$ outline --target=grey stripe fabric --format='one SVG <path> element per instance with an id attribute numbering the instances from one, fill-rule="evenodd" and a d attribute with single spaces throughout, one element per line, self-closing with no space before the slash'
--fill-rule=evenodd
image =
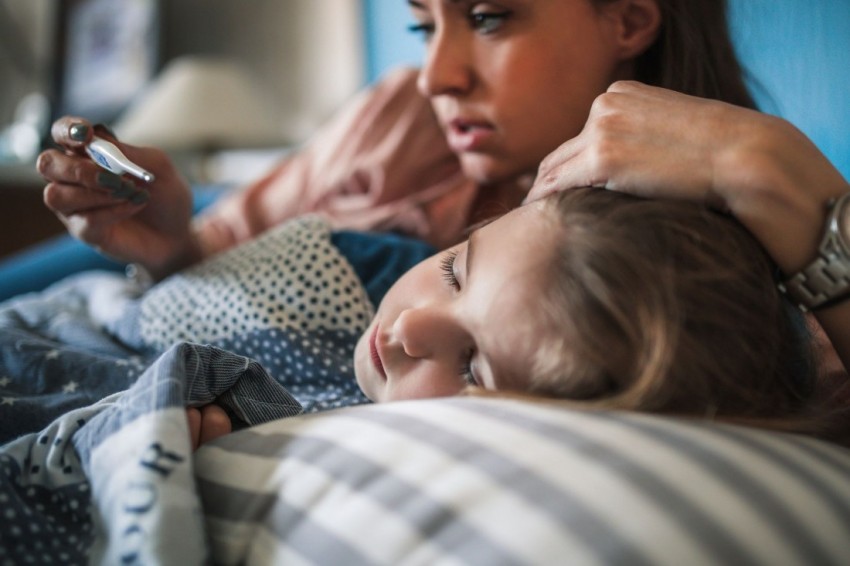
<path id="1" fill-rule="evenodd" d="M 276 458 L 286 457 L 303 460 L 319 467 L 331 477 L 370 498 L 406 521 L 426 539 L 467 563 L 517 565 L 521 562 L 511 556 L 507 550 L 470 526 L 452 510 L 431 499 L 416 487 L 392 475 L 392 471 L 368 461 L 340 445 L 318 438 L 299 438 L 281 434 L 259 435 L 246 431 L 237 442 L 225 443 L 226 448 L 246 455 Z M 239 519 L 240 509 L 263 509 L 254 505 L 252 494 L 205 482 L 201 488 L 202 499 L 214 502 L 214 506 L 205 510 L 209 515 L 233 520 Z M 286 525 L 298 524 L 294 517 L 287 520 L 279 509 L 286 506 L 276 501 L 275 515 L 278 519 L 279 533 L 287 533 L 288 542 L 321 540 L 318 534 L 310 532 L 292 533 Z M 243 520 L 258 520 L 258 515 L 252 513 L 241 516 Z M 322 564 L 340 564 L 349 562 L 317 561 Z M 333 545 L 323 543 L 323 551 L 332 549 Z M 373 478 L 382 478 L 376 483 Z"/>
<path id="2" fill-rule="evenodd" d="M 703 442 L 694 442 L 692 435 L 683 434 L 683 430 L 694 426 L 680 421 L 676 427 L 664 420 L 646 420 L 616 413 L 586 413 L 585 418 L 617 423 L 633 432 L 638 430 L 654 440 L 662 442 L 692 459 L 699 467 L 710 471 L 759 513 L 761 520 L 776 532 L 777 536 L 797 549 L 799 563 L 830 564 L 847 564 L 845 560 L 827 554 L 810 529 L 819 527 L 802 521 L 785 502 L 782 493 L 770 493 L 759 482 L 759 478 L 726 456 L 724 451 L 713 449 L 706 440 L 713 436 L 721 437 L 728 442 L 739 444 L 753 455 L 766 460 L 763 465 L 781 468 L 795 476 L 795 480 L 822 497 L 822 503 L 831 507 L 850 527 L 850 501 L 835 499 L 819 478 L 750 435 L 724 427 L 699 427 Z M 581 431 L 574 428 L 569 431 L 571 437 L 563 438 L 563 429 L 523 416 L 507 413 L 485 405 L 475 404 L 464 407 L 498 419 L 510 418 L 517 425 L 536 429 L 551 439 L 558 439 L 567 444 L 577 444 L 589 449 L 587 456 L 600 457 L 614 464 L 613 469 L 657 500 L 664 501 L 667 511 L 683 524 L 689 526 L 704 547 L 706 554 L 721 563 L 756 564 L 744 541 L 738 540 L 721 525 L 707 517 L 701 510 L 690 505 L 672 488 L 666 485 L 650 470 L 643 469 L 623 455 L 607 451 L 605 447 L 581 437 Z M 836 467 L 843 467 L 833 455 L 827 451 Z"/>
<path id="3" fill-rule="evenodd" d="M 761 438 L 724 428 L 716 428 L 712 433 L 737 443 L 754 455 L 764 460 L 767 465 L 780 470 L 794 477 L 794 481 L 811 491 L 817 501 L 835 514 L 842 524 L 850 525 L 850 502 L 837 497 L 823 481 L 823 477 L 800 461 L 799 454 L 814 454 L 812 444 L 801 441 L 792 442 L 795 449 L 796 458 L 782 452 Z M 827 556 L 823 556 L 819 545 L 812 533 L 811 528 L 819 528 L 796 516 L 793 509 L 785 502 L 784 493 L 769 493 L 770 501 L 767 508 L 763 508 L 763 514 L 765 518 L 781 519 L 785 523 L 780 534 L 798 545 L 805 560 L 812 560 L 817 563 L 829 564 L 831 559 Z M 753 496 L 749 489 L 755 485 L 756 490 L 762 489 L 757 476 L 750 473 L 747 477 L 747 485 L 740 485 L 739 490 L 748 497 Z M 818 466 L 824 470 L 829 467 L 837 468 L 836 473 L 843 475 L 850 482 L 850 474 L 845 466 L 833 459 L 834 466 L 830 466 L 828 460 L 818 461 Z M 772 511 L 777 511 L 777 516 L 771 515 Z M 839 564 L 845 564 L 846 560 L 841 560 Z M 742 470 L 742 475 L 748 473 Z"/>
<path id="4" fill-rule="evenodd" d="M 780 468 L 793 475 L 798 482 L 820 495 L 824 504 L 830 506 L 850 527 L 850 502 L 835 497 L 810 470 L 801 466 L 798 461 L 781 455 L 765 442 L 742 430 L 723 427 L 699 427 L 702 442 L 694 442 L 692 436 L 682 433 L 695 425 L 680 420 L 677 427 L 664 420 L 647 420 L 619 413 L 586 413 L 586 419 L 618 423 L 633 432 L 638 431 L 657 442 L 662 442 L 694 461 L 697 466 L 710 471 L 728 487 L 735 490 L 783 540 L 797 549 L 799 561 L 817 564 L 846 564 L 846 560 L 838 560 L 826 554 L 815 538 L 812 529 L 819 528 L 794 515 L 794 510 L 784 502 L 782 493 L 771 493 L 762 486 L 758 478 L 727 456 L 725 452 L 714 448 L 708 440 L 717 437 L 739 445 L 753 457 L 765 460 L 762 464 L 768 468 Z M 607 451 L 605 447 L 582 436 L 578 429 L 570 429 L 571 438 L 559 440 L 588 448 L 594 455 L 614 464 L 613 468 L 636 487 L 649 493 L 657 500 L 664 501 L 667 512 L 697 532 L 706 552 L 720 563 L 758 564 L 747 549 L 747 543 L 682 499 L 682 495 L 666 484 L 650 469 L 645 469 L 621 454 Z M 482 405 L 471 405 L 465 408 L 493 418 L 510 419 L 518 425 L 536 429 L 543 435 L 554 439 L 563 434 L 563 429 L 530 418 L 496 410 Z M 833 465 L 843 468 L 836 459 Z"/>
<path id="5" fill-rule="evenodd" d="M 636 427 L 660 440 L 668 443 L 697 462 L 703 468 L 710 471 L 726 485 L 737 492 L 739 498 L 747 500 L 749 506 L 758 513 L 762 523 L 776 532 L 777 536 L 795 549 L 798 553 L 797 560 L 817 564 L 841 564 L 830 557 L 816 540 L 807 524 L 796 516 L 793 510 L 784 502 L 782 493 L 771 493 L 760 483 L 759 478 L 735 461 L 728 458 L 724 452 L 712 449 L 705 443 L 696 442 L 682 435 L 675 427 L 658 426 L 656 422 L 621 421 L 624 426 Z M 746 443 L 747 436 L 727 430 L 722 433 L 726 440 L 742 444 L 747 448 L 752 448 L 753 441 Z M 736 563 L 741 563 L 737 553 L 743 550 L 738 544 L 738 548 L 729 548 Z M 707 436 L 720 434 L 716 431 L 707 431 Z M 797 480 L 804 482 L 803 478 L 798 476 Z M 756 452 L 750 451 L 754 457 Z M 696 529 L 702 534 L 701 528 Z"/>
<path id="6" fill-rule="evenodd" d="M 204 457 L 205 472 L 197 479 L 207 518 L 256 525 L 274 536 L 280 548 L 312 564 L 370 564 L 379 556 L 392 556 L 395 563 L 421 563 L 430 560 L 486 565 L 535 563 L 674 564 L 676 560 L 702 564 L 842 564 L 850 554 L 850 538 L 837 536 L 850 531 L 850 485 L 850 451 L 805 439 L 694 422 L 620 413 L 587 413 L 502 400 L 455 398 L 386 406 L 356 407 L 268 425 L 220 439 Z M 414 534 L 429 545 L 429 551 L 415 555 L 403 546 L 373 553 L 383 527 Z M 380 509 L 368 525 L 337 521 L 331 501 Z M 239 479 L 241 457 L 263 469 L 260 479 L 287 463 L 290 467 L 273 481 Z M 541 529 L 563 540 L 549 546 L 563 551 L 557 557 L 547 553 L 547 542 L 534 538 Z M 301 498 L 290 490 L 300 479 L 304 473 L 311 496 Z M 475 482 L 463 490 L 444 486 L 455 481 Z M 502 498 L 500 504 L 489 508 L 481 497 Z M 364 445 L 362 434 L 377 439 Z M 690 469 L 698 478 L 682 477 Z M 597 491 L 607 485 L 612 494 Z M 552 468 L 554 461 L 568 469 Z M 483 515 L 496 508 L 497 516 Z"/>
<path id="7" fill-rule="evenodd" d="M 519 468 L 511 462 L 492 454 L 481 453 L 482 449 L 457 436 L 450 429 L 437 429 L 432 425 L 403 416 L 362 413 L 357 416 L 371 420 L 381 420 L 451 453 L 466 465 L 476 465 L 499 480 L 504 486 L 546 511 L 567 530 L 574 532 L 581 538 L 589 541 L 604 540 L 606 544 L 593 544 L 591 548 L 601 562 L 608 563 L 615 559 L 630 564 L 648 564 L 641 549 L 625 539 L 603 519 L 598 517 L 572 494 L 550 484 L 533 470 Z M 509 419 L 512 424 L 535 431 L 569 450 L 578 458 L 599 460 L 611 464 L 611 470 L 656 501 L 663 501 L 665 509 L 676 521 L 686 525 L 695 525 L 700 534 L 695 539 L 711 559 L 720 563 L 756 564 L 743 545 L 655 475 L 635 462 L 595 441 L 582 436 L 579 430 L 573 428 L 566 435 L 563 428 L 483 404 L 464 404 L 463 408 L 503 422 Z M 520 482 L 515 481 L 518 476 L 524 479 Z"/>
<path id="8" fill-rule="evenodd" d="M 235 488 L 200 478 L 197 483 L 207 517 L 232 521 L 255 523 L 258 528 L 265 528 L 284 538 L 294 551 L 317 564 L 345 564 L 353 566 L 366 565 L 373 563 L 369 559 L 361 554 L 358 549 L 344 543 L 336 535 L 311 521 L 309 515 L 281 500 L 275 494 L 263 494 Z"/>
<path id="9" fill-rule="evenodd" d="M 841 452 L 836 451 L 834 447 L 821 443 L 813 443 L 789 437 L 788 442 L 793 443 L 796 449 L 808 456 L 814 461 L 818 462 L 820 466 L 831 469 L 837 474 L 850 479 L 850 460 L 845 457 L 840 457 Z"/>
<path id="10" fill-rule="evenodd" d="M 578 539 L 589 541 L 604 539 L 605 545 L 590 544 L 588 549 L 604 562 L 614 556 L 628 564 L 636 566 L 649 563 L 641 549 L 622 537 L 589 509 L 572 493 L 564 491 L 553 485 L 534 470 L 521 466 L 484 446 L 459 435 L 458 431 L 452 430 L 449 422 L 444 429 L 407 415 L 372 412 L 357 413 L 356 417 L 383 423 L 420 441 L 428 443 L 451 455 L 465 466 L 474 466 L 481 472 L 492 477 L 500 485 L 525 499 L 534 506 L 544 511 L 575 534 Z M 513 423 L 516 415 L 502 414 L 499 418 L 511 418 Z M 495 417 L 485 410 L 483 414 Z"/>

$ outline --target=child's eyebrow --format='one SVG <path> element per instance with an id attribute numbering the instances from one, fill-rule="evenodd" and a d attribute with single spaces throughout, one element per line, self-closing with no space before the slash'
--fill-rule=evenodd
<path id="1" fill-rule="evenodd" d="M 499 219 L 502 215 L 494 215 L 478 221 L 472 224 L 464 230 L 464 234 L 467 239 L 475 232 L 493 222 Z"/>

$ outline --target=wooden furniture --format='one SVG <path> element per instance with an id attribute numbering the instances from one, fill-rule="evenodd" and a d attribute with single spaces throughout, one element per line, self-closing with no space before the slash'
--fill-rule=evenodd
<path id="1" fill-rule="evenodd" d="M 34 164 L 12 165 L 0 164 L 0 260 L 31 245 L 65 232 L 64 226 L 43 203 L 42 192 L 45 182 L 36 171 Z"/>

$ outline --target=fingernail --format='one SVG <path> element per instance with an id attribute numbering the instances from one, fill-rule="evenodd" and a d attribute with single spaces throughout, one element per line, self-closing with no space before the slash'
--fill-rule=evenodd
<path id="1" fill-rule="evenodd" d="M 149 192 L 141 190 L 133 194 L 129 199 L 131 203 L 138 205 L 146 203 L 149 199 Z"/>
<path id="2" fill-rule="evenodd" d="M 121 177 L 112 173 L 104 171 L 100 171 L 96 177 L 96 181 L 100 186 L 111 189 L 119 189 L 124 181 Z"/>
<path id="3" fill-rule="evenodd" d="M 112 194 L 113 198 L 120 199 L 127 199 L 131 200 L 137 191 L 135 185 L 131 182 L 127 181 L 123 181 L 119 187 L 113 189 Z"/>
<path id="4" fill-rule="evenodd" d="M 89 128 L 86 124 L 76 123 L 70 126 L 69 130 L 69 134 L 72 139 L 76 141 L 84 141 L 87 139 Z"/>

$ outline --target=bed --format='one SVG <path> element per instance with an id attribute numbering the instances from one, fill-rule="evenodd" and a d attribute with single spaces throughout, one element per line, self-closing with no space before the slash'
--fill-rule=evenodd
<path id="1" fill-rule="evenodd" d="M 45 291 L 0 304 L 0 513 L 0 563 L 215 564 L 847 564 L 850 548 L 850 450 L 811 439 L 712 423 L 612 412 L 583 412 L 557 405 L 496 398 L 459 397 L 375 405 L 321 395 L 306 405 L 280 384 L 280 375 L 297 363 L 275 353 L 276 344 L 305 338 L 273 320 L 228 330 L 213 322 L 219 306 L 193 300 L 202 284 L 210 290 L 233 274 L 251 273 L 250 262 L 265 265 L 307 225 L 323 238 L 329 237 L 309 217 L 283 226 L 241 249 L 184 272 L 151 291 L 116 273 L 89 272 L 63 281 Z M 184 406 L 220 402 L 243 425 L 240 430 L 191 452 Z M 359 332 L 355 322 L 319 329 L 342 344 Z M 144 331 L 144 308 L 159 306 L 164 295 L 173 307 L 157 314 L 155 332 Z"/>
<path id="2" fill-rule="evenodd" d="M 738 428 L 631 414 L 581 412 L 504 399 L 452 398 L 354 407 L 273 421 L 223 437 L 190 454 L 175 408 L 146 412 L 114 432 L 92 452 L 80 452 L 86 474 L 65 476 L 58 461 L 74 467 L 77 462 L 66 446 L 54 446 L 63 429 L 30 440 L 30 465 L 43 465 L 40 482 L 30 473 L 25 484 L 4 485 L 3 558 L 21 564 L 32 555 L 47 563 L 232 564 L 770 564 L 845 564 L 850 552 L 850 453 L 814 440 Z M 1 468 L 7 481 L 13 473 L 7 454 Z"/>

